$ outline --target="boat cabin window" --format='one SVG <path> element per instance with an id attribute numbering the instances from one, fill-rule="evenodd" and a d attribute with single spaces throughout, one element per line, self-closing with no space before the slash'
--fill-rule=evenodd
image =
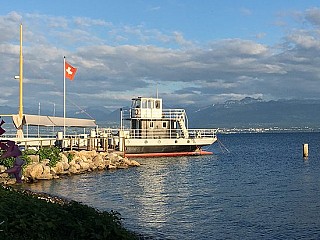
<path id="1" fill-rule="evenodd" d="M 147 109 L 147 101 L 148 100 L 144 99 L 143 98 L 141 107 L 145 109 L 146 107 Z"/>
<path id="2" fill-rule="evenodd" d="M 132 104 L 132 108 L 140 108 L 141 104 L 141 100 L 139 99 L 137 99 L 133 101 Z"/>
<path id="3" fill-rule="evenodd" d="M 149 128 L 154 128 L 154 123 L 155 122 L 151 121 L 149 126 L 151 127 Z"/>
<path id="4" fill-rule="evenodd" d="M 161 101 L 157 100 L 156 99 L 155 104 L 156 109 L 160 109 L 160 102 Z"/>
<path id="5" fill-rule="evenodd" d="M 163 128 L 167 128 L 167 122 L 162 122 L 162 126 Z"/>
<path id="6" fill-rule="evenodd" d="M 149 109 L 153 109 L 154 107 L 154 100 L 149 99 L 148 102 L 148 107 Z"/>

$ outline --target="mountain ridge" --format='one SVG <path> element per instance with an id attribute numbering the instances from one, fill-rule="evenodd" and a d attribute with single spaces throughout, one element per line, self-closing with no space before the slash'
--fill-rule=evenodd
<path id="1" fill-rule="evenodd" d="M 306 127 L 304 126 L 316 127 L 320 127 L 320 100 L 312 99 L 307 99 L 303 100 L 293 99 L 288 100 L 284 99 L 267 101 L 257 98 L 246 97 L 240 100 L 229 100 L 223 103 L 211 104 L 201 107 L 192 105 L 168 107 L 167 105 L 163 108 L 182 108 L 186 110 L 188 117 L 190 128 L 210 128 L 235 127 L 240 128 L 264 126 L 268 127 L 272 126 L 289 127 Z M 111 111 L 106 108 L 94 106 L 80 111 L 67 111 L 67 117 L 84 118 L 93 118 L 101 125 L 118 123 L 120 118 L 120 110 Z M 0 106 L 0 114 L 7 114 L 11 112 L 18 112 L 16 108 L 5 106 Z M 37 115 L 39 110 L 33 109 L 25 108 L 25 112 Z M 51 111 L 41 110 L 41 115 L 52 115 Z"/>

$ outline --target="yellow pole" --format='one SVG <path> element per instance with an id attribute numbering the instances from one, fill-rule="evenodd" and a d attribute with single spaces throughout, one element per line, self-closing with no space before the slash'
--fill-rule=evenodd
<path id="1" fill-rule="evenodd" d="M 19 78 L 20 82 L 19 87 L 20 87 L 19 96 L 19 116 L 21 120 L 23 116 L 23 62 L 22 45 L 22 23 L 20 26 L 20 74 Z"/>

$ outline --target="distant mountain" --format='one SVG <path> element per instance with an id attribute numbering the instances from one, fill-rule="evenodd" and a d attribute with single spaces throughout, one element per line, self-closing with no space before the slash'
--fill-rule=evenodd
<path id="1" fill-rule="evenodd" d="M 189 117 L 190 127 L 196 127 L 194 123 L 198 126 L 207 127 L 246 127 L 269 126 L 291 127 L 320 126 L 320 100 L 288 100 L 268 101 L 264 101 L 261 99 L 245 98 L 238 101 L 228 101 L 224 103 L 212 105 L 198 110 L 195 112 L 187 114 Z"/>
<path id="2" fill-rule="evenodd" d="M 192 105 L 175 107 L 174 108 L 184 108 L 187 112 L 190 128 L 230 128 L 234 127 L 238 128 L 257 127 L 272 127 L 276 126 L 281 127 L 320 127 L 320 100 L 289 100 L 265 101 L 259 98 L 258 99 L 247 97 L 241 100 L 230 100 L 223 103 L 210 105 L 200 108 Z M 96 120 L 99 125 L 112 125 L 119 124 L 120 114 L 120 110 L 112 111 L 102 107 L 89 107 L 82 111 L 68 111 L 67 116 L 78 118 L 92 118 Z M 0 106 L 0 114 L 17 113 L 18 109 L 5 106 Z M 25 109 L 25 112 L 32 114 L 38 114 L 36 109 Z M 43 110 L 40 115 L 52 115 L 52 113 Z M 63 116 L 60 112 L 57 116 Z M 172 108 L 167 106 L 164 108 Z"/>

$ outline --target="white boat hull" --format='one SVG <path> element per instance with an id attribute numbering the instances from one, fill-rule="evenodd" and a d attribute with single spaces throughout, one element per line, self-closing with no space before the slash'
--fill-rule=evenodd
<path id="1" fill-rule="evenodd" d="M 125 153 L 168 153 L 173 152 L 171 153 L 178 152 L 193 152 L 200 149 L 201 147 L 211 145 L 218 139 L 215 137 L 212 138 L 202 138 L 186 139 L 182 138 L 178 139 L 125 139 L 123 149 Z"/>

